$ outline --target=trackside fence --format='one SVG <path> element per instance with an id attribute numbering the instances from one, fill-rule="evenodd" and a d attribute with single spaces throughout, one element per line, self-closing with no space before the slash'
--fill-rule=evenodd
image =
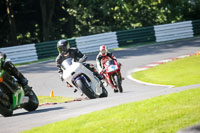
<path id="1" fill-rule="evenodd" d="M 88 53 L 95 52 L 99 51 L 99 47 L 104 44 L 109 48 L 107 49 L 112 49 L 127 45 L 138 44 L 146 42 L 161 42 L 180 39 L 193 37 L 199 35 L 200 35 L 200 20 L 194 20 L 192 21 L 187 21 L 169 24 L 158 25 L 147 27 L 137 28 L 135 29 L 104 33 L 86 36 L 79 37 L 71 39 L 67 39 L 69 42 L 71 47 L 76 47 L 83 53 Z M 9 59 L 10 58 L 14 64 L 24 63 L 29 62 L 36 61 L 39 59 L 58 56 L 58 54 L 56 46 L 58 40 L 53 41 L 39 43 L 23 45 L 11 47 L 4 48 L 0 48 L 0 51 L 6 53 Z"/>
<path id="2" fill-rule="evenodd" d="M 161 42 L 166 41 L 179 39 L 193 37 L 193 30 L 192 21 L 185 21 L 187 22 L 182 22 L 170 24 L 167 24 L 154 26 L 155 34 L 156 38 L 156 42 Z"/>
<path id="3" fill-rule="evenodd" d="M 192 22 L 194 35 L 200 35 L 200 20 L 195 20 L 193 21 Z"/>
<path id="4" fill-rule="evenodd" d="M 133 29 L 131 30 L 117 31 L 117 37 L 119 45 L 120 46 L 122 46 L 134 44 L 145 42 L 155 42 L 155 35 L 153 25 L 152 27 L 148 27 Z"/>
<path id="5" fill-rule="evenodd" d="M 0 51 L 4 53 L 6 53 L 8 59 L 11 59 L 14 64 L 23 63 L 35 61 L 39 60 L 38 59 L 37 52 L 35 46 L 35 44 L 26 44 L 28 45 L 14 46 L 15 47 L 0 48 Z"/>
<path id="6" fill-rule="evenodd" d="M 57 42 L 58 40 L 54 41 L 52 41 L 46 42 L 38 43 L 35 45 L 36 47 L 38 58 L 39 59 L 51 57 L 57 56 L 58 55 L 57 46 Z M 76 47 L 76 44 L 75 39 L 67 39 L 69 42 L 71 47 Z"/>
<path id="7" fill-rule="evenodd" d="M 118 48 L 118 43 L 117 39 L 116 32 L 107 32 L 109 33 L 105 33 L 93 35 L 80 37 L 76 38 L 76 44 L 78 49 L 83 53 L 88 53 L 95 52 L 99 51 L 99 47 L 104 44 L 106 45 L 108 49 L 111 49 Z"/>

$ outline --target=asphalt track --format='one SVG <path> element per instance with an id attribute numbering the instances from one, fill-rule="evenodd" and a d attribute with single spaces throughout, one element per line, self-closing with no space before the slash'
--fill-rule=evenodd
<path id="1" fill-rule="evenodd" d="M 123 82 L 124 93 L 113 93 L 113 91 L 109 86 L 107 88 L 109 95 L 107 98 L 96 99 L 92 100 L 86 100 L 68 103 L 62 103 L 54 105 L 40 106 L 36 111 L 32 112 L 28 112 L 23 109 L 15 110 L 13 116 L 5 118 L 0 115 L 0 133 L 16 133 L 36 127 L 45 125 L 51 123 L 69 118 L 78 116 L 95 111 L 119 105 L 125 103 L 137 101 L 146 99 L 161 95 L 169 94 L 175 92 L 187 89 L 199 87 L 200 85 L 195 85 L 176 88 L 171 88 L 164 86 L 154 86 L 142 84 L 133 81 L 127 78 L 127 77 L 131 72 L 134 68 L 139 68 L 151 63 L 179 56 L 191 54 L 195 52 L 200 49 L 200 38 L 198 38 L 164 44 L 151 45 L 147 46 L 143 46 L 114 51 L 114 55 L 118 58 L 118 61 L 122 63 L 122 75 L 126 78 Z M 59 96 L 72 97 L 81 98 L 79 97 L 85 98 L 79 92 L 73 93 L 73 88 L 66 88 L 65 84 L 60 81 L 55 62 L 53 61 L 46 61 L 46 62 L 31 64 L 18 67 L 23 74 L 29 79 L 29 83 L 33 88 L 38 96 L 49 96 L 52 89 L 54 91 L 54 95 Z M 91 63 L 96 64 L 95 61 L 96 54 L 88 55 L 88 62 Z"/>

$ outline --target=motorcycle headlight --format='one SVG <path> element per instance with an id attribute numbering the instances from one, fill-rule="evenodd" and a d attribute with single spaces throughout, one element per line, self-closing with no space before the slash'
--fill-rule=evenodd
<path id="1" fill-rule="evenodd" d="M 108 68 L 108 72 L 112 72 L 118 69 L 119 68 L 115 65 L 112 65 Z"/>

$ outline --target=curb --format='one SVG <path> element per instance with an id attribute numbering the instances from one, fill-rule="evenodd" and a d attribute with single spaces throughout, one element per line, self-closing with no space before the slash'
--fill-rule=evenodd
<path id="1" fill-rule="evenodd" d="M 129 75 L 128 74 L 127 78 L 138 83 L 148 85 L 157 86 L 161 86 L 165 87 L 164 86 L 169 88 L 173 88 L 175 86 L 171 85 L 166 85 L 156 84 L 144 82 L 136 79 L 131 76 L 131 74 L 135 72 L 142 71 L 149 69 L 162 64 L 173 61 L 179 59 L 195 55 L 199 55 L 197 54 L 187 54 L 189 55 L 184 55 L 176 57 L 163 60 L 161 60 L 157 62 L 152 63 L 141 67 L 136 68 L 132 70 L 131 71 Z"/>
<path id="2" fill-rule="evenodd" d="M 75 98 L 74 100 L 70 101 L 61 102 L 57 103 L 59 102 L 54 102 L 44 103 L 39 105 L 40 107 L 43 106 L 54 105 L 64 103 L 77 102 L 79 101 L 90 100 L 86 97 L 82 98 Z"/>

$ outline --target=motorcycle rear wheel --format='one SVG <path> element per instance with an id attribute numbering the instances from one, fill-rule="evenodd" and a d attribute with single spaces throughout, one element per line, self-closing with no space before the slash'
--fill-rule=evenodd
<path id="1" fill-rule="evenodd" d="M 118 91 L 122 93 L 123 92 L 123 88 L 122 88 L 120 76 L 116 74 L 115 76 L 114 74 L 114 79 L 117 85 L 117 88 L 120 90 Z"/>
<path id="2" fill-rule="evenodd" d="M 76 83 L 77 85 L 88 98 L 93 99 L 97 98 L 96 94 L 89 89 L 86 84 L 84 80 L 79 79 L 79 80 L 76 81 Z"/>
<path id="3" fill-rule="evenodd" d="M 4 116 L 5 117 L 12 116 L 13 114 L 13 110 L 11 106 L 11 104 L 9 108 L 4 107 L 1 102 L 0 104 L 0 114 Z"/>
<path id="4" fill-rule="evenodd" d="M 28 93 L 29 98 L 29 102 L 22 105 L 22 107 L 26 110 L 30 112 L 30 111 L 34 111 L 38 108 L 39 104 L 38 98 L 37 97 L 33 90 L 32 89 L 29 95 Z"/>

